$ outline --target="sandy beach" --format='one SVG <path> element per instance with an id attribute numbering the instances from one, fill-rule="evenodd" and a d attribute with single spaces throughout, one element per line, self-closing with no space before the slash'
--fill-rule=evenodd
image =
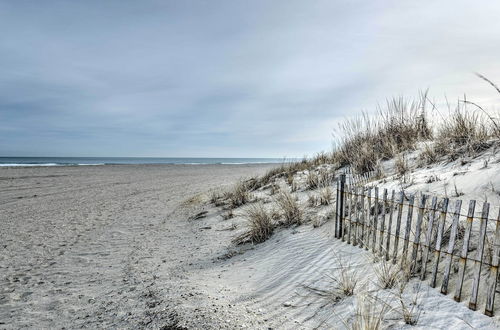
<path id="1" fill-rule="evenodd" d="M 277 228 L 268 240 L 259 244 L 234 244 L 233 239 L 247 230 L 246 210 L 259 202 L 272 210 L 277 197 L 268 186 L 255 190 L 248 205 L 230 209 L 210 203 L 211 190 L 218 188 L 228 192 L 239 179 L 264 174 L 272 165 L 124 165 L 120 166 L 91 166 L 4 168 L 0 170 L 1 207 L 0 304 L 0 329 L 34 328 L 39 329 L 98 328 L 145 329 L 340 329 L 353 320 L 360 297 L 365 291 L 386 302 L 394 302 L 394 292 L 377 288 L 376 261 L 371 252 L 335 239 L 332 217 L 336 203 L 320 207 L 307 207 L 311 195 L 320 191 L 307 189 L 307 171 L 295 174 L 295 182 L 301 188 L 295 193 L 304 213 L 302 225 Z M 494 329 L 498 327 L 498 316 L 491 318 L 469 309 L 465 300 L 459 304 L 413 277 L 409 282 L 402 298 L 409 302 L 417 298 L 418 326 L 403 323 L 397 302 L 384 317 L 387 327 L 395 329 L 413 328 Z M 460 185 L 467 197 L 489 194 L 489 199 L 495 198 L 494 193 L 485 189 L 477 191 L 465 182 L 487 182 L 498 175 L 498 168 L 481 169 L 482 157 L 466 166 L 457 165 L 463 172 Z M 317 293 L 336 287 L 332 280 L 347 266 L 359 280 L 357 295 L 334 298 Z M 456 168 L 442 165 L 442 182 L 426 183 L 433 172 L 425 168 L 414 172 L 413 190 L 425 184 L 428 190 L 443 194 L 443 181 L 454 180 Z M 286 190 L 286 178 L 278 178 L 276 183 Z M 386 186 L 397 183 L 387 180 Z"/>
<path id="2" fill-rule="evenodd" d="M 0 240 L 1 244 L 0 265 L 0 328 L 135 328 L 139 327 L 158 328 L 169 324 L 176 318 L 175 310 L 181 296 L 191 294 L 196 287 L 186 287 L 185 269 L 211 263 L 223 247 L 213 240 L 212 231 L 199 229 L 198 224 L 186 220 L 199 208 L 199 199 L 208 189 L 232 183 L 239 178 L 260 174 L 271 165 L 206 165 L 200 166 L 178 165 L 132 165 L 128 166 L 94 166 L 7 168 L 0 169 L 0 217 L 1 221 Z"/>

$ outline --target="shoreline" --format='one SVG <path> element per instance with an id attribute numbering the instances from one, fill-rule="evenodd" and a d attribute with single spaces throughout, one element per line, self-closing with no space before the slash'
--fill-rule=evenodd
<path id="1" fill-rule="evenodd" d="M 89 165 L 93 166 L 114 165 L 213 165 L 224 165 L 267 164 L 274 164 L 278 165 L 289 162 L 299 161 L 299 159 L 293 158 L 289 159 L 283 158 L 245 158 L 231 157 L 227 158 L 189 157 L 185 158 L 173 157 L 0 157 L 0 168 L 5 167 L 42 167 L 65 166 L 85 166 Z"/>
<path id="2" fill-rule="evenodd" d="M 164 163 L 132 164 L 111 163 L 101 164 L 38 164 L 0 164 L 0 170 L 3 168 L 34 168 L 57 167 L 68 167 L 91 166 L 169 166 L 173 165 L 178 166 L 184 166 L 182 165 L 191 166 L 224 165 L 272 165 L 277 166 L 283 163 L 262 162 L 258 162 L 248 163 L 242 162 L 244 163 Z"/>

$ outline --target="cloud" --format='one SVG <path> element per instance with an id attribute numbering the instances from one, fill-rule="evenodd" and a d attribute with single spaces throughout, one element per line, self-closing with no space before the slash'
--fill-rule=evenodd
<path id="1" fill-rule="evenodd" d="M 496 62 L 500 49 L 497 36 L 500 22 L 496 19 L 500 6 L 494 2 L 474 7 L 463 1 L 404 3 L 400 2 L 374 3 L 355 1 L 251 1 L 95 1 L 75 2 L 51 0 L 41 5 L 36 1 L 5 1 L 0 4 L 0 30 L 7 31 L 0 38 L 0 155 L 111 156 L 249 156 L 301 156 L 330 148 L 332 130 L 338 121 L 362 110 L 374 110 L 377 104 L 394 95 L 415 95 L 419 89 L 431 88 L 431 94 L 440 97 L 446 93 L 452 100 L 464 93 L 487 105 L 498 101 L 498 95 L 471 73 L 478 71 L 495 80 L 500 81 L 500 71 Z"/>

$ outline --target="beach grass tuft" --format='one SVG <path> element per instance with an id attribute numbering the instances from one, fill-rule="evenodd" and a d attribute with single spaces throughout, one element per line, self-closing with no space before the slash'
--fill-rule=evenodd
<path id="1" fill-rule="evenodd" d="M 235 243 L 240 244 L 249 242 L 254 243 L 261 243 L 267 240 L 272 234 L 274 230 L 274 224 L 270 213 L 267 211 L 262 203 L 258 203 L 249 206 L 249 208 L 245 211 L 244 216 L 247 221 L 247 230 L 233 240 Z"/>
<path id="2" fill-rule="evenodd" d="M 283 224 L 287 227 L 293 225 L 300 225 L 302 222 L 303 212 L 297 200 L 291 193 L 286 190 L 283 190 L 277 195 L 276 202 L 281 212 L 282 217 L 284 221 L 283 220 Z"/>

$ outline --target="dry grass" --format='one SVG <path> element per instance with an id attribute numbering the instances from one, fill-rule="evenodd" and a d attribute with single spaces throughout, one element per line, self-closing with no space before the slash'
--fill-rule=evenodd
<path id="1" fill-rule="evenodd" d="M 307 189 L 313 190 L 318 188 L 319 186 L 319 177 L 315 171 L 309 171 L 307 175 L 306 180 Z"/>
<path id="2" fill-rule="evenodd" d="M 223 192 L 219 189 L 215 189 L 210 192 L 209 199 L 210 203 L 214 204 L 216 206 L 220 206 L 224 204 L 224 196 Z"/>
<path id="3" fill-rule="evenodd" d="M 396 265 L 389 261 L 383 259 L 380 264 L 374 267 L 374 271 L 377 278 L 378 286 L 382 289 L 390 289 L 395 287 L 402 279 L 401 268 L 400 270 L 399 265 Z"/>
<path id="4" fill-rule="evenodd" d="M 275 195 L 278 191 L 279 193 L 280 187 L 278 184 L 274 183 L 272 183 L 270 187 L 270 195 Z"/>
<path id="5" fill-rule="evenodd" d="M 247 220 L 247 231 L 240 235 L 235 238 L 234 241 L 235 243 L 240 244 L 249 242 L 254 243 L 260 243 L 266 241 L 272 234 L 274 230 L 274 225 L 272 219 L 271 214 L 269 214 L 261 203 L 259 203 L 250 206 L 246 211 L 244 215 Z"/>
<path id="6" fill-rule="evenodd" d="M 236 208 L 245 204 L 250 201 L 251 197 L 249 190 L 250 189 L 246 181 L 239 180 L 235 185 L 232 190 L 226 192 L 225 196 L 229 203 L 229 207 Z"/>
<path id="7" fill-rule="evenodd" d="M 298 225 L 302 224 L 302 220 L 303 213 L 298 202 L 294 196 L 290 192 L 283 190 L 277 195 L 276 202 L 280 210 L 282 216 L 284 220 L 283 223 L 285 226 Z"/>
<path id="8" fill-rule="evenodd" d="M 268 184 L 279 178 L 285 178 L 290 181 L 293 180 L 293 176 L 298 172 L 312 169 L 321 164 L 327 163 L 331 163 L 331 157 L 329 158 L 321 154 L 322 156 L 318 158 L 314 158 L 310 159 L 305 158 L 300 161 L 285 161 L 280 165 L 267 171 L 264 175 L 257 180 L 258 181 L 255 186 L 257 188 Z"/>
<path id="9" fill-rule="evenodd" d="M 396 98 L 388 101 L 386 107 L 380 110 L 377 117 L 370 116 L 366 114 L 354 119 L 348 120 L 341 124 L 336 142 L 337 148 L 331 156 L 332 160 L 340 166 L 351 166 L 357 173 L 363 173 L 377 169 L 377 164 L 382 160 L 390 159 L 401 153 L 414 150 L 419 142 L 434 142 L 424 145 L 424 149 L 420 156 L 421 165 L 428 165 L 436 162 L 446 155 L 453 160 L 464 153 L 473 156 L 491 146 L 494 140 L 498 141 L 500 137 L 500 121 L 497 116 L 492 116 L 477 104 L 466 100 L 459 101 L 455 111 L 446 116 L 442 116 L 433 129 L 429 125 L 426 114 L 426 105 L 429 101 L 426 94 L 422 94 L 418 101 L 408 101 L 402 98 Z"/>
<path id="10" fill-rule="evenodd" d="M 333 197 L 333 193 L 330 187 L 325 187 L 327 188 L 324 188 L 320 191 L 319 200 L 320 205 L 329 205 Z"/>
<path id="11" fill-rule="evenodd" d="M 485 117 L 476 112 L 472 112 L 466 111 L 464 107 L 458 107 L 455 111 L 447 117 L 438 130 L 435 141 L 434 150 L 437 155 L 446 155 L 453 159 L 458 158 L 460 154 L 465 153 L 472 155 L 484 150 L 489 147 L 488 139 L 492 137 L 493 133 L 488 125 Z"/>
<path id="12" fill-rule="evenodd" d="M 314 194 L 309 194 L 308 197 L 308 206 L 311 207 L 316 207 L 318 204 L 318 199 L 316 195 Z"/>
<path id="13" fill-rule="evenodd" d="M 311 170 L 307 173 L 306 181 L 307 189 L 313 190 L 319 188 L 327 187 L 331 185 L 334 181 L 334 177 L 333 173 L 323 168 L 321 168 L 317 171 Z"/>
<path id="14" fill-rule="evenodd" d="M 395 169 L 396 173 L 402 181 L 403 183 L 407 183 L 409 181 L 411 169 L 407 159 L 404 153 L 399 153 L 401 154 L 396 155 L 395 162 Z"/>
<path id="15" fill-rule="evenodd" d="M 439 156 L 436 151 L 433 145 L 428 144 L 430 143 L 425 143 L 427 144 L 424 144 L 422 152 L 419 155 L 419 161 L 421 166 L 424 165 L 429 165 L 435 163 L 439 160 Z"/>
<path id="16" fill-rule="evenodd" d="M 347 296 L 353 296 L 359 283 L 359 277 L 357 272 L 350 264 L 345 262 L 340 256 L 336 256 L 338 270 L 332 274 L 325 274 L 329 283 L 326 288 L 321 288 L 305 285 L 304 287 L 314 294 L 330 302 L 335 303 Z"/>
<path id="17" fill-rule="evenodd" d="M 311 158 L 304 158 L 299 161 L 285 161 L 280 165 L 267 171 L 264 175 L 257 179 L 253 188 L 254 190 L 273 182 L 277 179 L 281 178 L 285 178 L 288 184 L 292 187 L 292 191 L 296 191 L 299 187 L 294 181 L 294 175 L 299 172 L 304 171 L 310 171 L 314 170 L 319 166 L 325 164 L 337 164 L 333 153 L 320 152 Z M 333 174 L 326 171 L 319 171 L 321 172 L 311 176 L 311 189 L 315 189 L 322 184 L 326 184 L 332 180 L 333 180 Z"/>
<path id="18" fill-rule="evenodd" d="M 340 127 L 338 146 L 333 156 L 340 166 L 351 166 L 358 174 L 376 170 L 378 161 L 392 158 L 395 154 L 405 151 L 414 149 L 417 142 L 428 139 L 433 135 L 427 121 L 425 107 L 426 94 L 424 94 L 419 100 L 411 102 L 399 97 L 387 102 L 386 108 L 380 110 L 377 118 L 371 117 L 365 114 L 361 117 L 351 120 L 346 120 Z"/>
<path id="19" fill-rule="evenodd" d="M 341 292 L 345 296 L 352 296 L 355 292 L 356 287 L 359 283 L 359 277 L 357 271 L 353 269 L 352 265 L 344 261 L 340 256 L 336 256 L 337 261 L 337 265 L 339 269 L 339 272 L 331 276 L 330 277 L 335 284 L 335 289 Z"/>
<path id="20" fill-rule="evenodd" d="M 345 296 L 351 296 L 353 295 L 357 285 L 359 281 L 357 274 L 353 271 L 349 269 L 343 269 L 340 274 L 340 278 L 332 278 L 332 281 L 333 280 L 337 283 L 338 287 Z"/>
<path id="21" fill-rule="evenodd" d="M 353 322 L 346 327 L 353 330 L 377 330 L 382 329 L 382 325 L 385 317 L 389 310 L 388 305 L 384 304 L 380 304 L 378 300 L 371 297 L 366 294 L 361 294 L 357 296 L 356 307 L 356 313 Z"/>
<path id="22" fill-rule="evenodd" d="M 306 180 L 306 189 L 325 188 L 334 177 L 330 176 L 321 177 L 323 173 L 313 172 L 319 166 L 325 164 L 332 164 L 337 169 L 348 165 L 358 173 L 380 170 L 380 161 L 391 159 L 399 153 L 415 150 L 417 143 L 426 142 L 424 149 L 420 156 L 420 165 L 428 165 L 436 162 L 446 156 L 454 160 L 463 152 L 473 155 L 491 146 L 493 140 L 500 142 L 500 113 L 493 117 L 477 104 L 466 100 L 460 100 L 455 111 L 446 116 L 442 116 L 435 127 L 431 127 L 427 118 L 427 105 L 432 104 L 434 110 L 439 112 L 427 96 L 427 93 L 422 93 L 418 99 L 408 100 L 401 97 L 388 100 L 385 107 L 379 109 L 376 117 L 364 114 L 356 118 L 344 121 L 336 132 L 335 147 L 331 153 L 320 152 L 310 159 L 305 158 L 300 161 L 284 162 L 279 166 L 270 170 L 263 176 L 253 182 L 252 190 L 264 186 L 276 179 L 284 177 L 295 192 L 297 187 L 293 182 L 293 176 L 300 171 L 309 171 Z M 478 76 L 493 86 L 497 86 L 483 76 Z"/>
<path id="23" fill-rule="evenodd" d="M 330 220 L 328 215 L 326 216 L 315 215 L 312 222 L 313 228 L 318 228 L 325 224 L 326 222 Z"/>
<path id="24" fill-rule="evenodd" d="M 188 198 L 182 202 L 182 205 L 187 207 L 191 207 L 195 205 L 198 205 L 205 202 L 206 200 L 206 196 L 203 194 L 199 193 L 195 195 L 189 198 Z"/>
<path id="25" fill-rule="evenodd" d="M 402 284 L 399 290 L 397 297 L 399 301 L 401 308 L 401 313 L 405 324 L 412 325 L 416 325 L 420 317 L 421 311 L 419 306 L 418 301 L 420 290 L 420 283 L 417 290 L 417 291 L 414 295 L 411 301 L 408 302 L 403 296 L 403 292 L 405 288 L 406 284 Z"/>

